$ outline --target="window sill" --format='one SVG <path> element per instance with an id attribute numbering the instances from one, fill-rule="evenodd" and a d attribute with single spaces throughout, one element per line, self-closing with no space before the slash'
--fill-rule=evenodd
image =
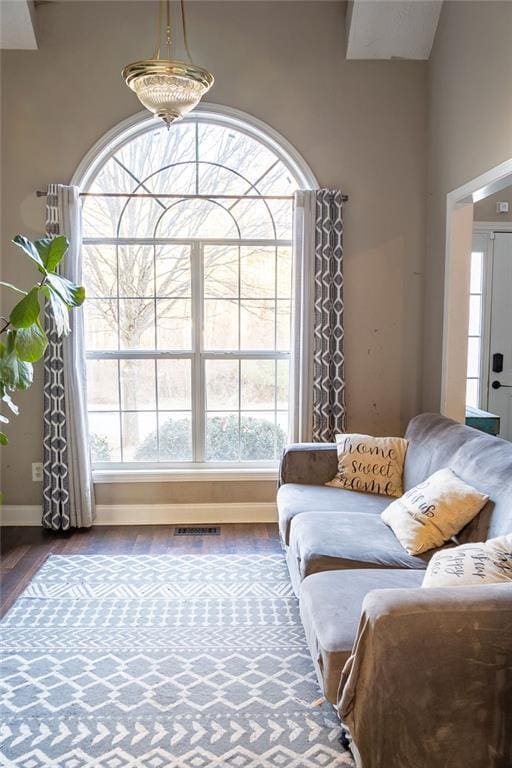
<path id="1" fill-rule="evenodd" d="M 97 469 L 93 471 L 93 484 L 132 483 L 193 482 L 217 482 L 278 481 L 278 468 L 265 467 L 267 468 L 233 468 L 203 469 L 199 468 L 187 469 Z"/>

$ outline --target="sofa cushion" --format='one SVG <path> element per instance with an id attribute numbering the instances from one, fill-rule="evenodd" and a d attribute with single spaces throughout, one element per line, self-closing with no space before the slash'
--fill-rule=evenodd
<path id="1" fill-rule="evenodd" d="M 409 442 L 404 471 L 404 486 L 407 490 L 423 481 L 435 471 L 444 467 L 450 467 L 457 476 L 489 496 L 490 500 L 481 511 L 461 533 L 458 538 L 461 543 L 469 541 L 480 541 L 507 534 L 512 532 L 512 443 L 463 425 L 437 414 L 423 414 L 411 419 L 405 435 Z"/>
<path id="2" fill-rule="evenodd" d="M 279 516 L 279 525 L 281 536 L 285 544 L 289 544 L 289 532 L 291 520 L 296 516 L 304 512 L 312 513 L 330 511 L 356 511 L 360 513 L 373 513 L 378 515 L 389 505 L 389 498 L 367 493 L 361 493 L 330 487 L 289 483 L 280 487 L 277 494 L 277 504 Z"/>
<path id="3" fill-rule="evenodd" d="M 359 568 L 383 568 L 424 569 L 436 549 L 417 556 L 408 555 L 391 530 L 378 515 L 355 512 L 325 512 L 310 513 L 306 512 L 293 518 L 290 530 L 289 555 L 289 562 L 297 565 L 301 580 L 314 573 L 331 570 L 339 570 Z"/>
<path id="4" fill-rule="evenodd" d="M 367 593 L 374 589 L 405 588 L 421 587 L 424 571 L 390 569 L 361 570 L 331 571 L 310 576 L 303 581 L 300 592 L 300 613 L 310 651 L 312 656 L 319 681 L 325 696 L 331 703 L 336 703 L 341 672 L 351 652 L 357 631 L 363 599 Z"/>

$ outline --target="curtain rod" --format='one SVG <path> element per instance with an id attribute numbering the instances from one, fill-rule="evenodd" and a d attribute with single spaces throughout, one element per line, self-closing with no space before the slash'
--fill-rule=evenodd
<path id="1" fill-rule="evenodd" d="M 118 193 L 114 192 L 108 193 L 81 192 L 79 197 L 112 197 L 135 198 L 174 199 L 222 199 L 239 200 L 243 199 L 250 200 L 292 200 L 294 195 L 242 195 L 212 194 L 208 195 L 194 194 L 168 194 L 146 193 Z M 46 197 L 48 192 L 36 189 L 36 197 Z M 348 195 L 342 195 L 342 201 L 347 202 L 349 198 Z"/>

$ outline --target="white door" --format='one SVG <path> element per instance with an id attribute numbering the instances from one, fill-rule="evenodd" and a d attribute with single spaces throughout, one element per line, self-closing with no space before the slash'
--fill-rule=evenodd
<path id="1" fill-rule="evenodd" d="M 491 306 L 490 337 L 488 409 L 500 417 L 500 436 L 512 442 L 512 233 L 496 233 L 493 250 Z"/>

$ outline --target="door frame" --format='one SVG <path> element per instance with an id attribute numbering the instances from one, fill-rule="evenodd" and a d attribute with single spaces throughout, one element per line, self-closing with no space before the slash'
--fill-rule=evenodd
<path id="1" fill-rule="evenodd" d="M 469 313 L 469 286 L 471 244 L 473 233 L 473 204 L 490 195 L 512 185 L 512 158 L 504 162 L 448 193 L 446 201 L 445 275 L 444 284 L 443 337 L 441 387 L 441 413 L 463 423 L 465 419 L 465 400 L 467 368 L 467 337 Z"/>
<path id="2" fill-rule="evenodd" d="M 492 296 L 492 282 L 494 251 L 494 235 L 500 233 L 512 233 L 512 222 L 501 222 L 475 221 L 473 227 L 473 235 L 483 235 L 486 239 L 483 268 L 482 305 L 481 327 L 482 327 L 481 340 L 480 387 L 479 407 L 488 411 L 490 348 L 490 343 Z"/>

